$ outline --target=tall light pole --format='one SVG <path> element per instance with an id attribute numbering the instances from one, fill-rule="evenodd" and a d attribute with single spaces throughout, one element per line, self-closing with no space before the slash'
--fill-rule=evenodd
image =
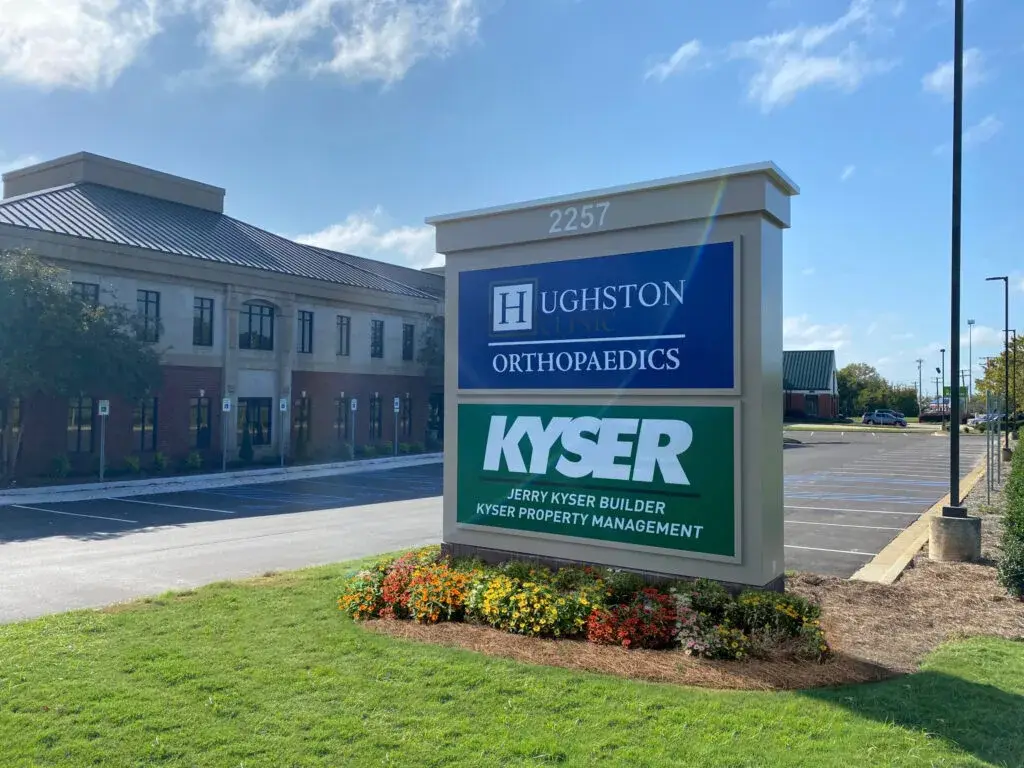
<path id="1" fill-rule="evenodd" d="M 1013 407 L 1012 412 L 1013 416 L 1016 417 L 1017 406 L 1016 385 L 1016 339 L 1017 333 L 1016 329 L 1008 329 L 1012 337 L 1011 346 L 1011 353 L 1010 373 L 1009 375 L 1012 379 L 1012 391 L 1011 389 Z"/>
<path id="2" fill-rule="evenodd" d="M 937 372 L 941 373 L 941 384 L 940 395 L 944 400 L 945 392 L 944 394 L 945 386 L 945 354 L 946 350 L 944 348 L 940 350 L 942 358 L 942 363 L 941 370 Z"/>
<path id="3" fill-rule="evenodd" d="M 973 318 L 966 321 L 969 329 L 969 365 L 968 369 L 969 373 L 968 380 L 968 401 L 969 403 L 973 393 L 973 345 L 972 341 L 973 337 L 973 328 L 975 324 L 975 320 Z"/>
<path id="4" fill-rule="evenodd" d="M 1008 297 L 1009 293 L 1008 288 L 1008 276 L 986 277 L 986 281 L 1004 281 L 1004 334 L 1005 340 L 1004 363 L 1004 413 L 1007 428 L 1009 422 L 1009 337 L 1008 308 L 1009 304 Z M 1003 451 L 1005 459 L 1009 458 L 1010 453 L 1009 440 L 1010 435 L 1007 429 Z"/>
<path id="5" fill-rule="evenodd" d="M 921 357 L 916 360 L 918 367 L 918 372 L 919 376 L 918 381 L 918 391 L 919 411 L 920 409 L 920 401 L 923 400 L 922 372 L 922 365 L 924 361 Z"/>

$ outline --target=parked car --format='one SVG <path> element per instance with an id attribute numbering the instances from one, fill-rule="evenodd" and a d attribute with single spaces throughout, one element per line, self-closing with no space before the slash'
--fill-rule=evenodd
<path id="1" fill-rule="evenodd" d="M 862 423 L 869 425 L 906 427 L 907 423 L 904 417 L 896 415 L 896 412 L 885 410 L 875 410 L 864 414 L 862 418 Z"/>

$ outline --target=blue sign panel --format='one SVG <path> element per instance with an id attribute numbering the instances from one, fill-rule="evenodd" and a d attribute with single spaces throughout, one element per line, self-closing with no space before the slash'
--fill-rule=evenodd
<path id="1" fill-rule="evenodd" d="M 732 242 L 466 272 L 459 273 L 459 387 L 463 389 L 732 389 L 735 383 L 734 316 L 734 259 Z"/>

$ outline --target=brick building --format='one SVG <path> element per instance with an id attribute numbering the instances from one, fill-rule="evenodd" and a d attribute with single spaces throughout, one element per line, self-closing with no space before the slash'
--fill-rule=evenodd
<path id="1" fill-rule="evenodd" d="M 0 249 L 25 248 L 69 271 L 74 287 L 88 301 L 124 303 L 153 321 L 151 341 L 161 350 L 165 373 L 160 390 L 139 404 L 112 401 L 105 442 L 109 465 L 161 452 L 173 461 L 196 450 L 218 465 L 223 445 L 233 459 L 247 429 L 257 456 L 302 450 L 325 458 L 343 453 L 343 446 L 391 443 L 397 430 L 400 442 L 425 444 L 441 428 L 441 389 L 418 358 L 423 337 L 434 318 L 443 315 L 444 276 L 296 243 L 223 214 L 224 189 L 87 153 L 80 153 L 3 174 L 4 194 L 0 204 Z M 97 464 L 97 403 L 105 393 L 92 391 L 70 402 L 18 403 L 4 397 L 0 381 L 0 426 L 23 419 L 25 428 L 20 464 L 27 474 L 45 472 L 56 457 L 65 455 L 80 468 Z M 221 413 L 222 397 L 232 400 L 232 413 Z M 397 420 L 392 409 L 395 397 L 401 405 Z M 281 399 L 290 407 L 282 415 Z"/>
<path id="2" fill-rule="evenodd" d="M 838 417 L 838 385 L 835 350 L 815 350 L 811 351 L 784 351 L 783 375 L 784 379 L 784 417 L 788 419 L 815 418 L 829 419 Z"/>

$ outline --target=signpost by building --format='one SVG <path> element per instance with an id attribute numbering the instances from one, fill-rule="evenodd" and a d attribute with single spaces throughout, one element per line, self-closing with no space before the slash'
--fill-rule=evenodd
<path id="1" fill-rule="evenodd" d="M 352 425 L 351 431 L 352 449 L 352 456 L 355 456 L 356 437 L 355 439 L 356 431 L 356 419 L 358 404 L 357 397 L 352 397 L 350 404 L 350 410 Z"/>
<path id="2" fill-rule="evenodd" d="M 445 453 L 443 544 L 448 553 L 477 555 L 492 561 L 526 556 L 551 563 L 589 562 L 670 577 L 707 577 L 738 585 L 781 589 L 784 580 L 782 436 L 782 231 L 790 225 L 790 199 L 799 190 L 777 167 L 767 163 L 428 219 L 436 228 L 437 251 L 446 255 L 445 433 L 456 445 Z"/>
<path id="3" fill-rule="evenodd" d="M 222 433 L 221 437 L 222 449 L 222 471 L 226 471 L 227 457 L 228 432 L 229 424 L 229 417 L 232 410 L 232 401 L 230 397 L 224 397 L 222 400 Z"/>
<path id="4" fill-rule="evenodd" d="M 393 455 L 398 456 L 398 448 L 399 416 L 401 405 L 401 400 L 399 396 L 395 396 L 393 402 L 394 426 Z"/>
<path id="5" fill-rule="evenodd" d="M 100 418 L 100 446 L 99 469 L 99 478 L 101 482 L 105 479 L 105 442 L 106 420 L 110 413 L 110 404 L 109 400 L 99 400 L 97 404 L 98 406 L 97 410 Z"/>
<path id="6" fill-rule="evenodd" d="M 280 417 L 279 422 L 280 432 L 279 436 L 280 456 L 280 464 L 283 468 L 285 464 L 285 440 L 287 432 L 288 422 L 287 416 L 288 408 L 288 397 L 281 397 L 279 400 L 279 407 Z"/>

